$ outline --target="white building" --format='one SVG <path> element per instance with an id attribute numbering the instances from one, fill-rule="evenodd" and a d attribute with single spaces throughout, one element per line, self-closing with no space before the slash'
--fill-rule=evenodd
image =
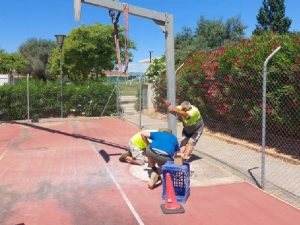
<path id="1" fill-rule="evenodd" d="M 10 77 L 12 77 L 8 74 L 0 74 L 0 86 L 6 84 L 11 84 L 11 80 Z"/>

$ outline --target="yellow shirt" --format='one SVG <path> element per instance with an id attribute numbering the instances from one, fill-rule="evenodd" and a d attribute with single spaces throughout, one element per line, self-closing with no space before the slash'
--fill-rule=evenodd
<path id="1" fill-rule="evenodd" d="M 196 124 L 197 124 L 197 122 L 201 119 L 201 115 L 199 111 L 196 107 L 192 105 L 190 110 L 186 111 L 187 112 L 189 116 L 188 118 L 182 117 L 182 122 L 183 120 L 184 125 L 188 126 L 192 126 Z M 182 110 L 182 107 L 180 106 L 175 107 L 179 110 Z"/>
<path id="2" fill-rule="evenodd" d="M 138 133 L 134 135 L 130 140 L 133 144 L 134 145 L 138 148 L 142 150 L 144 150 L 148 145 L 143 139 L 140 133 Z"/>

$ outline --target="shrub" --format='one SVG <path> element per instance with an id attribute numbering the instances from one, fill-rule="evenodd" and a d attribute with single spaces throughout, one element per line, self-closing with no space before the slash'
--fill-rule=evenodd
<path id="1" fill-rule="evenodd" d="M 178 79 L 178 84 L 180 93 L 184 93 L 186 84 L 181 80 L 188 80 L 188 91 L 184 94 L 192 96 L 192 102 L 202 108 L 206 116 L 214 119 L 239 123 L 246 126 L 261 123 L 262 93 L 262 73 L 264 61 L 271 52 L 280 45 L 282 48 L 272 59 L 268 64 L 267 85 L 267 109 L 268 123 L 272 125 L 272 131 L 278 130 L 287 131 L 289 135 L 299 135 L 296 130 L 300 128 L 299 108 L 300 94 L 299 84 L 300 64 L 300 57 L 299 59 L 300 47 L 299 45 L 300 35 L 277 35 L 270 32 L 260 36 L 253 36 L 251 39 L 229 44 L 223 48 L 214 51 L 209 54 L 203 53 L 195 53 L 186 63 L 185 68 L 181 73 Z"/>
<path id="2" fill-rule="evenodd" d="M 177 101 L 188 100 L 200 108 L 204 117 L 225 122 L 236 123 L 243 126 L 250 126 L 261 124 L 262 106 L 262 78 L 263 64 L 268 55 L 279 46 L 283 47 L 272 59 L 268 64 L 267 85 L 267 109 L 268 123 L 273 125 L 268 127 L 273 132 L 282 131 L 289 135 L 295 135 L 299 138 L 300 120 L 300 44 L 300 34 L 278 35 L 267 31 L 264 35 L 254 36 L 248 39 L 237 42 L 232 42 L 221 48 L 208 53 L 204 52 L 195 52 L 191 54 L 185 62 L 184 66 L 177 75 Z M 162 97 L 166 96 L 165 70 L 160 69 L 161 73 L 158 73 L 154 82 L 155 87 L 156 101 L 160 102 Z"/>
<path id="3" fill-rule="evenodd" d="M 68 83 L 63 85 L 63 98 L 64 116 L 74 115 L 75 116 L 100 116 L 103 109 L 113 89 L 113 85 L 104 83 L 97 81 L 87 81 L 80 84 Z M 56 117 L 60 117 L 60 81 L 49 82 L 51 81 L 44 82 L 39 80 L 31 80 L 29 85 L 30 95 L 30 115 L 40 118 Z M 5 120 L 27 119 L 27 87 L 26 80 L 23 80 L 12 86 L 5 85 L 0 87 L 0 98 L 1 118 Z M 116 105 L 114 100 L 106 108 L 104 115 L 110 115 L 116 111 Z M 115 93 L 113 93 L 112 99 L 115 99 Z"/>

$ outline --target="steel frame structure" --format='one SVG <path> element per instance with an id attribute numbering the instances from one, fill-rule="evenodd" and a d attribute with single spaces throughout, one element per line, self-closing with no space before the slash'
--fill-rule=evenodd
<path id="1" fill-rule="evenodd" d="M 165 35 L 165 48 L 166 62 L 167 84 L 167 96 L 170 101 L 172 105 L 176 105 L 176 77 L 175 72 L 174 49 L 174 45 L 173 22 L 173 15 L 171 14 L 163 13 L 129 5 L 129 14 L 153 20 L 156 24 L 160 26 Z M 84 3 L 105 8 L 118 11 L 123 13 L 123 3 L 111 0 L 74 0 L 75 17 L 76 17 L 76 13 L 80 15 L 77 21 L 80 17 L 81 3 Z M 176 116 L 168 112 L 168 125 L 171 130 L 175 136 L 177 135 L 176 122 Z M 79 8 L 77 7 L 79 3 Z"/>

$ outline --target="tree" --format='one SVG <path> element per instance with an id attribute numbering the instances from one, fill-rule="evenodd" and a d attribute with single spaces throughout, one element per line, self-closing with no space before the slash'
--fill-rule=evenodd
<path id="1" fill-rule="evenodd" d="M 233 41 L 242 40 L 240 39 L 244 38 L 244 30 L 248 27 L 242 23 L 240 17 L 235 17 L 227 19 L 226 23 L 224 24 L 225 28 L 225 33 L 224 37 L 225 41 L 229 41 L 227 40 Z"/>
<path id="2" fill-rule="evenodd" d="M 106 26 L 98 23 L 90 26 L 81 26 L 71 31 L 66 37 L 63 48 L 63 63 L 64 61 L 63 71 L 64 75 L 68 75 L 69 79 L 85 79 L 89 76 L 93 75 L 97 78 L 103 74 L 103 70 L 109 70 L 113 69 L 116 63 L 116 51 L 113 36 L 113 26 Z M 55 50 L 50 60 L 51 67 L 50 68 L 50 73 L 54 75 L 59 73 L 59 51 Z M 124 35 L 120 31 L 119 37 L 121 49 L 121 52 L 124 53 Z M 134 43 L 130 41 L 130 48 L 135 48 Z"/>
<path id="3" fill-rule="evenodd" d="M 198 25 L 196 29 L 196 35 L 200 41 L 202 37 L 206 40 L 207 46 L 210 50 L 212 50 L 220 47 L 224 45 L 225 42 L 230 41 L 234 41 L 242 39 L 244 36 L 244 31 L 247 27 L 241 22 L 240 17 L 236 17 L 227 19 L 225 23 L 220 19 L 216 20 L 208 20 L 203 17 L 201 17 L 198 23 Z"/>
<path id="4" fill-rule="evenodd" d="M 195 43 L 194 45 L 195 39 L 195 35 L 192 30 L 191 28 L 185 27 L 184 27 L 182 31 L 175 36 L 175 54 L 176 64 L 185 60 L 189 53 L 194 51 L 197 50 Z"/>
<path id="5" fill-rule="evenodd" d="M 266 31 L 270 30 L 276 33 L 281 34 L 287 33 L 292 22 L 293 21 L 289 18 L 285 16 L 285 0 L 263 0 L 263 4 L 259 10 L 257 17 L 257 20 L 258 24 L 257 24 L 255 29 L 252 34 L 261 34 Z"/>
<path id="6" fill-rule="evenodd" d="M 27 72 L 34 76 L 44 80 L 47 79 L 48 73 L 47 75 L 48 59 L 50 58 L 52 51 L 55 47 L 56 46 L 55 42 L 49 40 L 32 38 L 30 39 L 29 39 L 23 44 L 19 47 L 19 51 L 22 56 L 30 63 L 28 67 L 27 68 Z"/>
<path id="7" fill-rule="evenodd" d="M 223 46 L 226 42 L 230 41 L 241 40 L 244 36 L 244 31 L 246 27 L 241 21 L 239 17 L 230 18 L 225 21 L 225 23 L 221 20 L 208 20 L 203 17 L 201 17 L 198 22 L 198 24 L 195 31 L 187 27 L 184 27 L 182 32 L 178 33 L 175 37 L 175 60 L 177 64 L 185 60 L 188 55 L 192 52 L 199 51 L 209 51 Z"/>
<path id="8" fill-rule="evenodd" d="M 163 57 L 154 59 L 153 61 L 148 68 L 145 74 L 146 75 L 149 82 L 150 83 L 152 83 L 153 90 L 155 94 L 154 100 L 155 104 L 155 108 L 158 110 L 164 108 L 163 105 L 160 100 L 166 98 L 167 98 L 167 88 L 166 67 L 166 63 L 165 65 L 166 60 L 164 56 Z"/>
<path id="9" fill-rule="evenodd" d="M 14 70 L 19 73 L 24 73 L 27 66 L 28 66 L 28 62 L 18 53 L 10 53 L 12 54 L 7 53 L 3 50 L 0 49 L 0 73 L 12 73 L 13 69 Z"/>

